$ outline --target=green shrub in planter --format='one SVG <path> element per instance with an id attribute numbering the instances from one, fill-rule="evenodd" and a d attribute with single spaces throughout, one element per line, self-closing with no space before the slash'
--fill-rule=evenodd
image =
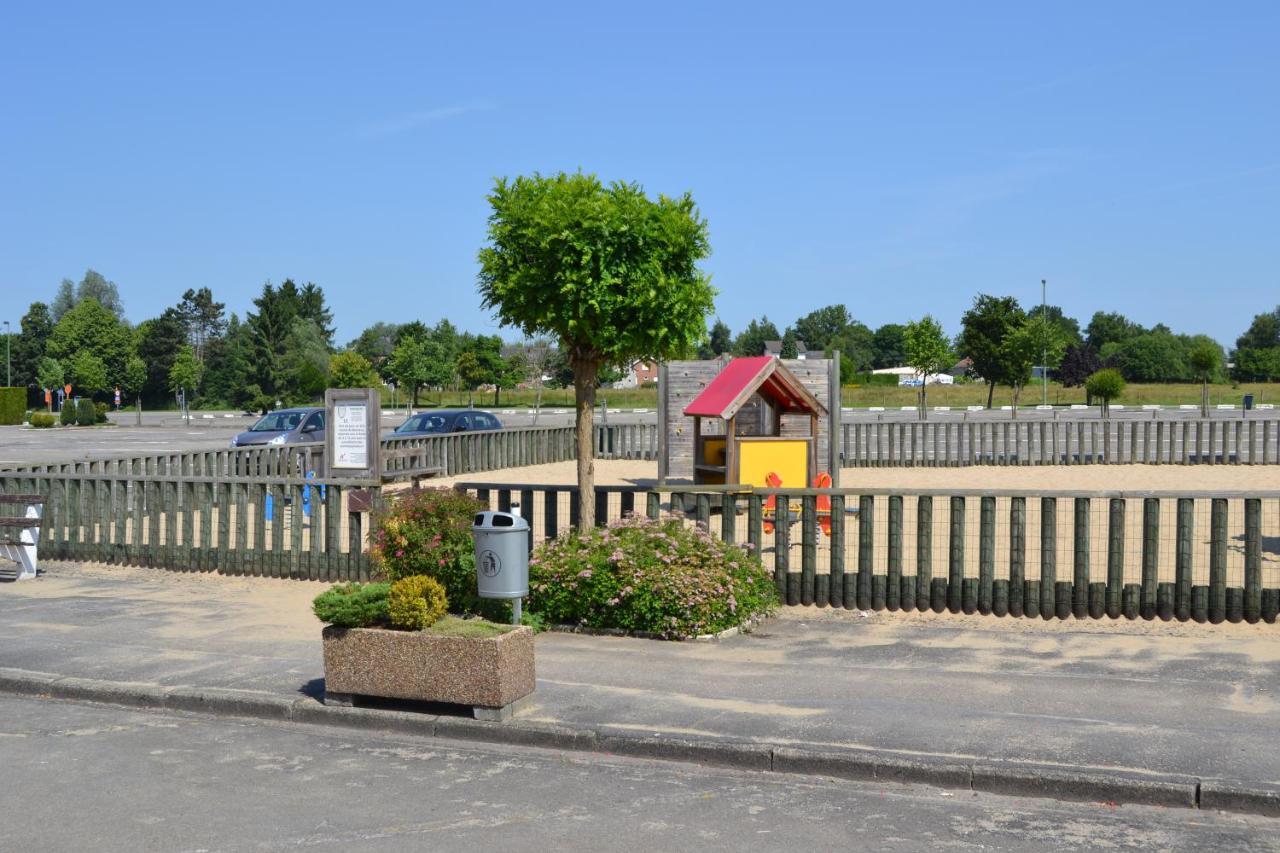
<path id="1" fill-rule="evenodd" d="M 389 618 L 392 626 L 399 629 L 416 631 L 425 629 L 439 621 L 447 612 L 447 601 L 444 587 L 433 578 L 423 575 L 404 577 L 390 585 L 387 600 Z"/>
<path id="2" fill-rule="evenodd" d="M 32 428 L 52 428 L 55 423 L 55 419 L 52 414 L 45 412 L 32 412 L 29 422 Z"/>
<path id="3" fill-rule="evenodd" d="M 60 410 L 59 419 L 61 424 L 65 426 L 74 425 L 76 420 L 76 406 L 73 400 L 69 399 L 64 401 Z"/>
<path id="4" fill-rule="evenodd" d="M 638 516 L 584 533 L 576 532 L 540 545 L 530 563 L 530 608 L 552 622 L 653 633 L 664 637 L 681 638 L 721 631 L 770 612 L 778 603 L 774 581 L 757 556 L 748 549 L 720 541 L 701 528 L 689 528 L 680 519 L 652 520 Z"/>
<path id="5" fill-rule="evenodd" d="M 93 401 L 87 398 L 81 398 L 76 404 L 75 421 L 77 425 L 84 426 L 90 426 L 95 424 L 97 419 Z"/>
<path id="6" fill-rule="evenodd" d="M 107 403 L 98 402 L 94 403 L 95 423 L 101 424 L 108 422 L 108 412 L 111 410 Z"/>
<path id="7" fill-rule="evenodd" d="M 382 583 L 358 584 L 350 583 L 333 587 L 317 596 L 313 601 L 313 612 L 320 621 L 342 627 L 370 627 L 388 624 L 388 596 L 390 584 Z"/>
<path id="8" fill-rule="evenodd" d="M 480 601 L 477 597 L 474 564 L 474 548 L 471 531 L 474 515 L 486 508 L 478 501 L 467 495 L 448 489 L 424 489 L 404 495 L 375 516 L 371 542 L 371 554 L 388 581 L 424 574 L 438 580 L 444 588 L 452 612 L 479 612 Z"/>

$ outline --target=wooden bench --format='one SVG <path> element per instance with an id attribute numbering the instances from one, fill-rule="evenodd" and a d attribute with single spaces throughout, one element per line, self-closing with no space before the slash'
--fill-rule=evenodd
<path id="1" fill-rule="evenodd" d="M 13 561 L 14 569 L 0 563 L 0 580 L 22 580 L 37 577 L 37 546 L 44 498 L 39 495 L 9 494 L 0 496 L 0 508 L 14 506 L 25 507 L 24 516 L 0 515 L 0 558 Z"/>

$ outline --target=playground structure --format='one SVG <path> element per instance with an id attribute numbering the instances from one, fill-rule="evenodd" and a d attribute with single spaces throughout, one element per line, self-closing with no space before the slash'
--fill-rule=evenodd
<path id="1" fill-rule="evenodd" d="M 812 482 L 820 468 L 817 452 L 818 423 L 828 410 L 778 359 L 763 356 L 732 359 L 682 412 L 693 419 L 693 480 L 696 485 L 740 484 L 762 487 L 784 485 L 803 488 Z M 784 435 L 783 420 L 788 416 L 808 421 L 803 433 L 796 429 Z"/>

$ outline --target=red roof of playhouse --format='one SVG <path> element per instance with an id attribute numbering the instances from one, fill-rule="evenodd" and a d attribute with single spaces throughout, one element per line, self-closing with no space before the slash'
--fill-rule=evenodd
<path id="1" fill-rule="evenodd" d="M 734 358 L 725 367 L 684 410 L 685 416 L 731 418 L 757 391 L 784 412 L 806 412 L 821 414 L 826 409 L 803 385 L 798 378 L 772 356 Z"/>

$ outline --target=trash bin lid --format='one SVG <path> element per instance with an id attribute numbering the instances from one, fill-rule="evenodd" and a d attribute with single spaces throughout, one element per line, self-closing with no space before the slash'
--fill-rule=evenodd
<path id="1" fill-rule="evenodd" d="M 485 511 L 476 514 L 473 523 L 473 532 L 480 531 L 492 532 L 497 531 L 529 531 L 529 525 L 526 519 L 514 513 L 491 511 Z"/>

